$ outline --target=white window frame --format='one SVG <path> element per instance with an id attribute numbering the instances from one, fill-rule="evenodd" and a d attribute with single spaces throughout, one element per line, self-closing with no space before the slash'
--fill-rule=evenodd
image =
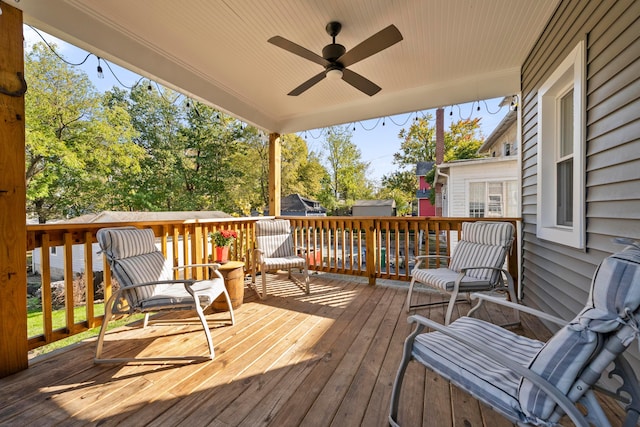
<path id="1" fill-rule="evenodd" d="M 537 180 L 537 238 L 584 250 L 585 242 L 585 169 L 586 103 L 586 42 L 584 37 L 538 90 L 538 109 Z M 559 101 L 566 93 L 573 89 L 573 204 L 573 226 L 562 226 L 557 224 L 557 191 L 556 166 L 561 122 L 560 118 Z"/>

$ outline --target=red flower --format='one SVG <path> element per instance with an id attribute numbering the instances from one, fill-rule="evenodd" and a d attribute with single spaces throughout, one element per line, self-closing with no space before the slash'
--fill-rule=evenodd
<path id="1" fill-rule="evenodd" d="M 234 230 L 220 230 L 210 234 L 210 235 L 215 245 L 220 247 L 225 246 L 229 246 L 237 237 L 237 232 Z"/>

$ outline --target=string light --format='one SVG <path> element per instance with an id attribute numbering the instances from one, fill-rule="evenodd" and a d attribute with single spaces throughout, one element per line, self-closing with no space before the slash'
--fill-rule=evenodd
<path id="1" fill-rule="evenodd" d="M 98 61 L 97 72 L 97 77 L 101 79 L 104 79 L 104 75 L 103 70 L 101 66 L 101 58 L 99 57 L 97 57 Z"/>

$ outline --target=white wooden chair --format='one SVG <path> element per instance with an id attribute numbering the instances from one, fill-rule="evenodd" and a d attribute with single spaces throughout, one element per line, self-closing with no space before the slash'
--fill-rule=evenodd
<path id="1" fill-rule="evenodd" d="M 282 219 L 273 219 L 269 220 L 260 220 L 255 223 L 256 245 L 254 252 L 253 262 L 252 285 L 261 299 L 266 298 L 267 288 L 267 273 L 271 270 L 287 270 L 289 279 L 293 280 L 296 284 L 303 286 L 306 293 L 309 294 L 309 281 L 307 257 L 304 251 L 300 249 L 301 257 L 294 246 L 291 231 L 290 221 Z M 298 269 L 303 270 L 304 285 L 292 275 L 292 269 Z M 261 273 L 262 291 L 258 291 L 255 281 L 257 272 Z"/>
<path id="2" fill-rule="evenodd" d="M 429 260 L 437 257 L 442 258 L 450 258 L 446 256 L 434 255 L 418 256 L 413 270 L 406 303 L 407 312 L 413 309 L 420 308 L 443 303 L 439 302 L 422 304 L 412 304 L 413 293 L 418 286 L 426 286 L 450 296 L 444 324 L 449 324 L 455 303 L 459 301 L 458 297 L 460 293 L 466 293 L 484 291 L 507 290 L 512 302 L 517 302 L 513 280 L 510 274 L 503 268 L 506 256 L 512 245 L 514 238 L 514 225 L 507 222 L 492 222 L 478 221 L 462 223 L 461 237 L 451 256 L 447 267 L 433 268 L 428 268 Z M 478 305 L 471 310 L 477 310 Z"/>
<path id="3" fill-rule="evenodd" d="M 152 229 L 138 229 L 134 227 L 101 228 L 97 233 L 97 239 L 102 251 L 110 266 L 111 272 L 120 285 L 118 291 L 113 294 L 105 305 L 105 314 L 98 338 L 95 359 L 96 363 L 113 363 L 145 361 L 186 360 L 214 359 L 214 349 L 208 324 L 203 312 L 220 294 L 225 296 L 229 310 L 231 325 L 235 323 L 232 304 L 224 284 L 224 279 L 217 269 L 219 264 L 201 264 L 184 266 L 173 268 L 155 245 L 155 236 Z M 138 358 L 102 358 L 103 346 L 107 324 L 114 315 L 145 313 L 143 328 L 148 325 L 150 313 L 164 312 L 177 310 L 195 310 L 204 330 L 209 352 L 209 357 L 193 356 L 162 356 Z M 174 280 L 173 269 L 212 266 L 215 276 L 211 280 Z"/>
<path id="4" fill-rule="evenodd" d="M 565 413 L 575 425 L 606 427 L 611 425 L 594 394 L 593 389 L 601 387 L 595 384 L 610 365 L 614 367 L 609 376 L 616 375 L 621 382 L 620 388 L 604 392 L 624 403 L 627 414 L 624 427 L 636 426 L 640 415 L 640 385 L 636 376 L 623 354 L 640 333 L 640 246 L 637 242 L 620 252 L 605 259 L 594 276 L 586 307 L 569 323 L 531 308 L 481 294 L 472 296 L 509 306 L 564 326 L 546 343 L 520 336 L 511 331 L 475 318 L 461 317 L 446 327 L 421 316 L 409 316 L 409 323 L 416 323 L 416 328 L 405 341 L 403 358 L 397 374 L 392 393 L 389 422 L 397 427 L 402 383 L 408 363 L 413 360 L 428 368 L 518 425 L 555 426 Z"/>

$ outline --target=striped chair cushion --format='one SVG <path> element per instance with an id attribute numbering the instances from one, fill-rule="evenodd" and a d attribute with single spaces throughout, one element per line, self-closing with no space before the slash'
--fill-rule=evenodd
<path id="1" fill-rule="evenodd" d="M 256 247 L 262 251 L 263 257 L 270 258 L 276 258 L 292 256 L 296 255 L 294 250 L 290 222 L 289 220 L 269 220 L 257 221 L 255 225 L 256 237 Z"/>
<path id="2" fill-rule="evenodd" d="M 305 268 L 305 259 L 301 257 L 297 256 L 290 256 L 288 257 L 266 258 L 263 259 L 263 263 L 267 270 L 278 269 L 289 269 L 295 267 Z"/>
<path id="3" fill-rule="evenodd" d="M 640 268 L 640 248 L 632 246 L 619 253 L 606 258 L 599 267 L 592 282 L 590 296 L 587 305 L 570 324 L 566 326 L 550 340 L 532 360 L 529 367 L 558 388 L 563 393 L 567 392 L 595 353 L 604 339 L 604 334 L 613 332 L 629 320 L 626 311 L 637 314 L 640 304 Z M 531 417 L 542 419 L 548 418 L 555 408 L 555 403 L 537 387 L 524 378 L 519 386 L 518 399 L 524 412 Z"/>
<path id="4" fill-rule="evenodd" d="M 418 335 L 413 346 L 412 355 L 418 361 L 431 368 L 456 385 L 467 390 L 477 398 L 506 416 L 513 422 L 525 421 L 525 416 L 519 411 L 518 392 L 520 376 L 497 364 L 493 363 L 480 353 L 439 332 L 432 332 Z M 480 344 L 487 345 L 489 342 L 492 348 L 525 367 L 534 355 L 539 351 L 543 343 L 516 334 L 493 324 L 474 318 L 462 317 L 450 324 L 449 328 L 462 334 Z"/>
<path id="5" fill-rule="evenodd" d="M 97 239 L 102 249 L 110 259 L 120 259 L 159 251 L 155 245 L 155 236 L 152 229 L 139 229 L 132 227 L 120 227 L 118 228 L 112 228 L 102 229 L 97 232 Z"/>
<path id="6" fill-rule="evenodd" d="M 514 228 L 513 224 L 505 222 L 486 222 L 481 221 L 477 222 L 466 222 L 462 224 L 462 236 L 464 240 L 474 243 L 489 245 L 507 246 L 511 244 L 514 234 Z"/>
<path id="7" fill-rule="evenodd" d="M 431 286 L 442 289 L 449 292 L 453 291 L 455 282 L 460 273 L 447 268 L 427 269 L 419 269 L 413 269 L 412 276 L 415 279 L 416 283 L 427 283 Z M 485 290 L 489 284 L 488 280 L 465 276 L 462 280 L 460 286 L 460 291 L 467 292 L 472 292 L 476 290 Z"/>
<path id="8" fill-rule="evenodd" d="M 502 269 L 507 252 L 512 244 L 514 232 L 514 227 L 511 223 L 493 222 L 464 222 L 462 226 L 462 240 L 457 245 L 451 258 L 449 269 L 459 272 L 463 268 L 486 266 Z M 472 277 L 479 279 L 488 280 L 493 284 L 497 281 L 500 273 L 494 270 L 486 269 L 469 270 L 467 274 Z"/>
<path id="9" fill-rule="evenodd" d="M 502 268 L 505 260 L 507 250 L 504 246 L 490 245 L 471 242 L 465 240 L 458 243 L 452 256 L 449 267 L 452 270 L 458 272 L 463 268 L 486 266 L 498 268 Z M 467 276 L 490 281 L 493 283 L 498 280 L 499 271 L 488 269 L 474 269 L 467 272 Z"/>

